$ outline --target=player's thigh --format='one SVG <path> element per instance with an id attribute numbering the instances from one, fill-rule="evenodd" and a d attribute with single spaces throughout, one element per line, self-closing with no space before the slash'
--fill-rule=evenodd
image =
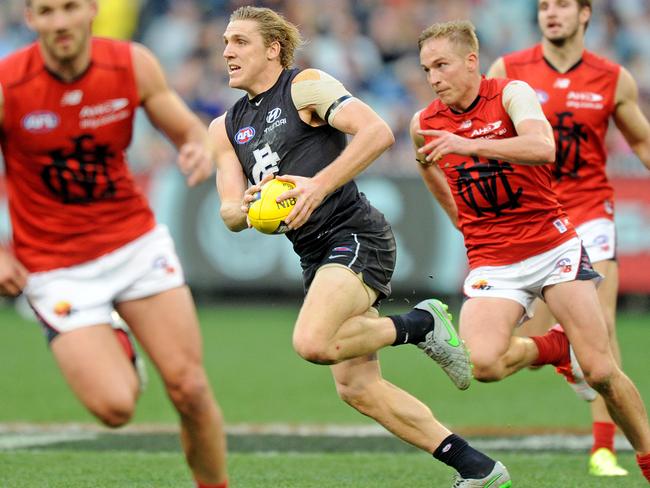
<path id="1" fill-rule="evenodd" d="M 607 329 L 594 283 L 591 281 L 573 280 L 549 286 L 544 289 L 545 300 L 554 315 L 562 325 L 581 365 L 589 367 L 608 361 L 611 357 L 608 333 Z"/>
<path id="2" fill-rule="evenodd" d="M 180 286 L 148 297 L 125 301 L 116 304 L 116 309 L 129 326 L 138 340 L 166 381 L 176 380 L 192 368 L 200 368 L 202 363 L 201 338 L 198 320 L 194 303 L 189 290 L 186 286 Z"/>
<path id="3" fill-rule="evenodd" d="M 104 324 L 79 328 L 57 335 L 51 343 L 51 350 L 66 380 L 77 397 L 89 408 L 94 411 L 100 411 L 107 405 L 126 410 L 133 407 L 138 391 L 138 380 L 133 366 L 124 351 L 110 325 Z"/>
<path id="4" fill-rule="evenodd" d="M 614 330 L 618 291 L 619 275 L 617 262 L 612 260 L 606 260 L 593 263 L 594 268 L 603 278 L 598 287 L 597 291 L 599 300 L 611 335 L 613 335 Z"/>
<path id="5" fill-rule="evenodd" d="M 377 298 L 377 292 L 372 289 L 365 284 L 362 277 L 347 267 L 336 265 L 327 265 L 319 269 L 311 283 L 297 320 L 294 336 L 305 333 L 326 338 L 331 337 L 345 321 L 352 317 L 363 314 L 368 311 Z"/>
<path id="6" fill-rule="evenodd" d="M 524 308 L 522 304 L 512 299 L 495 297 L 477 297 L 466 300 L 461 309 L 459 328 L 460 336 L 464 340 L 474 364 L 485 365 L 491 364 L 503 355 L 508 350 L 513 330 L 521 319 L 524 313 Z"/>
<path id="7" fill-rule="evenodd" d="M 379 362 L 377 354 L 365 356 L 352 359 L 330 366 L 338 395 L 345 401 L 351 403 L 370 397 L 373 387 L 383 380 L 382 379 Z"/>
<path id="8" fill-rule="evenodd" d="M 557 322 L 544 301 L 538 298 L 537 298 L 533 306 L 534 314 L 532 318 L 522 323 L 522 325 L 516 328 L 514 334 L 520 337 L 524 337 L 539 336 L 544 334 Z"/>

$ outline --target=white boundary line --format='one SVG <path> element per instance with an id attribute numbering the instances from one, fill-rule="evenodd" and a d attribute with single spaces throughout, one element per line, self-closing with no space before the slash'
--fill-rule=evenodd
<path id="1" fill-rule="evenodd" d="M 60 443 L 79 441 L 92 441 L 103 435 L 171 434 L 178 433 L 178 426 L 165 424 L 137 424 L 117 430 L 107 429 L 95 424 L 40 424 L 20 423 L 0 424 L 0 451 L 43 446 Z M 477 433 L 466 435 L 475 448 L 487 450 L 547 451 L 588 451 L 591 446 L 592 439 L 590 435 L 570 433 L 528 434 L 506 436 Z M 270 435 L 294 437 L 375 438 L 389 438 L 393 436 L 379 425 L 329 425 L 285 424 L 238 424 L 229 426 L 226 430 L 229 435 L 238 436 Z M 631 444 L 621 435 L 616 437 L 615 446 L 618 451 L 632 451 Z"/>

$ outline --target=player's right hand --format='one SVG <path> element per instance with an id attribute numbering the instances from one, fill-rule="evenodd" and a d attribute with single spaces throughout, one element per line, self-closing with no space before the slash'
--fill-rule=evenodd
<path id="1" fill-rule="evenodd" d="M 263 177 L 259 184 L 253 185 L 247 188 L 244 194 L 242 202 L 242 212 L 248 214 L 248 210 L 250 206 L 256 199 L 255 195 L 261 191 L 262 186 L 275 177 L 275 173 L 269 173 Z M 250 222 L 248 227 L 251 227 Z"/>
<path id="2" fill-rule="evenodd" d="M 0 249 L 0 295 L 5 296 L 10 296 L 14 297 L 20 295 L 27 282 L 28 274 L 27 270 L 12 254 L 7 251 Z"/>

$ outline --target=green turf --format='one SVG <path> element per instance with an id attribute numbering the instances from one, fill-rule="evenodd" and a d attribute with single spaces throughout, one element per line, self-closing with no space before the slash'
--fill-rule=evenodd
<path id="1" fill-rule="evenodd" d="M 229 459 L 229 470 L 233 488 L 426 488 L 451 486 L 452 470 L 434 461 L 425 454 L 396 454 L 392 453 L 356 454 L 232 454 Z M 94 453 L 69 451 L 0 452 L 0 469 L 3 488 L 22 488 L 28 486 L 43 488 L 190 488 L 189 475 L 179 454 L 159 453 L 128 453 L 112 452 Z M 593 478 L 585 473 L 584 456 L 573 454 L 552 454 L 546 453 L 526 454 L 505 452 L 498 456 L 509 468 L 515 488 L 631 488 L 648 486 L 636 469 L 631 455 L 621 455 L 621 464 L 632 471 L 630 476 L 619 479 Z"/>
<path id="2" fill-rule="evenodd" d="M 206 367 L 228 422 L 351 423 L 372 423 L 341 402 L 336 395 L 328 368 L 304 362 L 291 350 L 291 328 L 297 312 L 297 306 L 226 306 L 202 309 L 200 313 L 204 338 Z M 589 424 L 588 409 L 549 367 L 539 371 L 523 371 L 499 383 L 485 384 L 474 382 L 467 392 L 458 392 L 438 367 L 412 345 L 382 350 L 381 358 L 384 375 L 391 381 L 412 393 L 429 405 L 440 420 L 456 428 L 495 426 L 516 429 L 524 427 L 559 428 L 587 428 Z M 3 373 L 0 377 L 0 422 L 51 422 L 92 421 L 91 417 L 78 405 L 62 379 L 47 348 L 37 325 L 19 318 L 11 307 L 0 308 L 0 355 Z M 622 314 L 619 318 L 619 334 L 626 372 L 636 383 L 647 402 L 650 397 L 650 377 L 647 373 L 647 348 L 650 343 L 649 317 Z M 140 400 L 135 422 L 176 422 L 176 416 L 169 404 L 154 371 L 150 369 L 150 384 Z"/>

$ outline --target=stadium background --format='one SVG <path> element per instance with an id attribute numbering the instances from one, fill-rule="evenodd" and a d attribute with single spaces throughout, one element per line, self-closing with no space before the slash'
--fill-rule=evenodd
<path id="1" fill-rule="evenodd" d="M 419 66 L 416 43 L 419 32 L 434 21 L 468 17 L 476 23 L 481 43 L 482 69 L 486 70 L 499 55 L 537 42 L 536 0 L 463 0 L 447 1 L 415 0 L 332 0 L 325 3 L 317 0 L 271 0 L 255 3 L 280 9 L 299 26 L 307 42 L 297 58 L 297 65 L 318 67 L 341 79 L 351 92 L 366 101 L 385 118 L 394 131 L 398 142 L 359 179 L 361 188 L 394 225 L 399 249 L 394 285 L 395 297 L 434 294 L 457 295 L 467 267 L 461 237 L 451 226 L 426 191 L 417 174 L 407 129 L 411 114 L 431 101 L 432 95 Z M 300 268 L 287 240 L 280 237 L 271 238 L 252 232 L 231 234 L 218 218 L 218 199 L 212 183 L 206 183 L 198 191 L 189 191 L 174 165 L 174 151 L 140 116 L 129 158 L 160 220 L 170 227 L 186 269 L 189 284 L 206 300 L 253 292 L 255 296 L 300 295 Z M 244 2 L 237 0 L 100 0 L 100 16 L 94 27 L 99 35 L 136 39 L 150 47 L 160 58 L 172 85 L 207 123 L 230 106 L 243 92 L 229 89 L 222 55 L 222 36 L 230 12 Z M 614 128 L 607 137 L 610 154 L 609 170 L 617 191 L 617 219 L 622 293 L 640 295 L 650 290 L 650 220 L 650 193 L 646 191 L 648 174 Z M 650 115 L 650 3 L 644 0 L 595 1 L 587 38 L 588 48 L 625 64 L 638 81 L 643 112 Z M 22 22 L 23 0 L 5 0 L 0 3 L 0 58 L 33 38 Z M 0 240 L 6 241 L 10 235 L 2 182 L 0 178 Z"/>
<path id="2" fill-rule="evenodd" d="M 211 181 L 190 192 L 174 165 L 175 155 L 171 147 L 140 116 L 130 156 L 132 166 L 157 215 L 173 232 L 190 283 L 199 301 L 207 370 L 228 422 L 232 480 L 240 487 L 352 488 L 448 486 L 449 470 L 388 436 L 337 399 L 327 369 L 303 362 L 291 349 L 291 327 L 297 312 L 301 290 L 298 264 L 286 239 L 249 232 L 230 234 L 220 222 L 216 192 Z M 391 124 L 398 142 L 359 179 L 360 186 L 395 226 L 399 248 L 394 300 L 385 310 L 402 309 L 411 301 L 432 293 L 446 295 L 458 309 L 460 284 L 467 268 L 462 240 L 433 202 L 417 174 L 406 127 L 413 112 L 430 102 L 432 94 L 419 67 L 415 40 L 420 31 L 434 21 L 470 17 L 479 30 L 483 71 L 498 55 L 536 43 L 535 0 L 279 0 L 254 3 L 283 10 L 300 28 L 308 43 L 298 56 L 298 65 L 320 67 L 341 79 L 352 92 L 368 102 Z M 15 313 L 12 301 L 0 301 L 0 487 L 189 487 L 176 433 L 176 417 L 153 370 L 132 426 L 113 434 L 99 427 L 70 394 L 34 322 Z M 549 488 L 601 488 L 645 486 L 637 472 L 623 480 L 593 480 L 584 470 L 590 423 L 588 410 L 550 369 L 523 372 L 495 385 L 474 384 L 467 392 L 456 391 L 444 375 L 421 354 L 398 348 L 382 352 L 383 372 L 388 379 L 410 391 L 432 408 L 438 418 L 506 462 L 520 487 Z M 228 88 L 220 39 L 231 11 L 244 2 L 221 0 L 99 0 L 101 13 L 95 27 L 98 34 L 140 40 L 160 57 L 172 85 L 208 123 L 242 94 Z M 648 174 L 615 130 L 609 131 L 610 173 L 617 188 L 623 308 L 618 325 L 626 369 L 647 401 L 650 396 L 648 369 L 650 265 L 650 198 Z M 646 0 L 597 0 L 587 36 L 587 47 L 625 64 L 638 81 L 643 112 L 650 116 L 650 3 Z M 0 0 L 0 58 L 34 38 L 22 21 L 23 0 Z M 10 240 L 10 232 L 0 163 L 0 243 Z M 618 438 L 623 466 L 634 471 L 634 460 L 626 442 Z M 324 424 L 362 426 L 356 431 L 330 429 Z"/>

